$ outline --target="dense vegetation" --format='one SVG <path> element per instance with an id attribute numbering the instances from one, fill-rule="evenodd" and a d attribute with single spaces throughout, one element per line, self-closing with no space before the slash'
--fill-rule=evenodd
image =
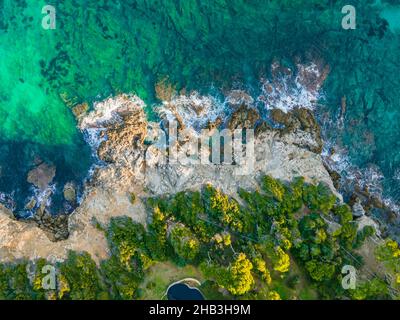
<path id="1" fill-rule="evenodd" d="M 265 175 L 261 180 L 259 189 L 252 192 L 239 189 L 239 200 L 231 198 L 209 185 L 199 192 L 182 192 L 168 198 L 148 199 L 149 220 L 146 228 L 127 217 L 112 218 L 108 226 L 98 226 L 106 233 L 111 253 L 110 258 L 97 266 L 88 253 L 70 252 L 68 260 L 56 265 L 57 281 L 55 289 L 44 290 L 42 284 L 47 273 L 42 273 L 42 267 L 49 263 L 43 259 L 33 262 L 21 262 L 16 265 L 0 265 L 0 298 L 8 299 L 140 299 L 146 289 L 140 287 L 152 265 L 168 260 L 178 266 L 190 264 L 198 268 L 206 280 L 201 287 L 208 298 L 269 299 L 315 298 L 330 299 L 350 298 L 355 299 L 377 299 L 394 297 L 388 280 L 375 277 L 358 281 L 356 289 L 346 291 L 342 286 L 342 266 L 351 264 L 360 270 L 363 264 L 362 259 L 356 252 L 367 238 L 374 234 L 374 229 L 368 226 L 359 231 L 349 207 L 338 202 L 334 195 L 322 184 L 316 185 L 306 184 L 301 177 L 286 184 Z M 377 257 L 395 277 L 393 283 L 400 283 L 400 250 L 396 242 L 389 240 L 378 248 Z"/>

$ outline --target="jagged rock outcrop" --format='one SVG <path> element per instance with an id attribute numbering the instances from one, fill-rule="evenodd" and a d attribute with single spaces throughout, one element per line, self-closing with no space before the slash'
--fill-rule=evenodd
<path id="1" fill-rule="evenodd" d="M 363 216 L 365 215 L 365 211 L 361 203 L 360 199 L 357 199 L 357 200 L 354 204 L 352 208 L 353 214 L 353 216 L 358 218 Z"/>
<path id="2" fill-rule="evenodd" d="M 284 128 L 280 130 L 281 135 L 286 135 L 289 133 L 295 134 L 295 138 L 292 142 L 302 148 L 306 148 L 315 153 L 320 154 L 322 150 L 323 144 L 321 137 L 319 125 L 311 111 L 303 108 L 299 108 L 287 113 L 285 113 L 278 109 L 271 110 L 271 119 L 277 123 L 284 125 Z"/>
<path id="3" fill-rule="evenodd" d="M 237 101 L 232 94 L 226 106 L 232 109 L 222 111 L 221 106 L 213 106 L 214 101 L 194 95 L 184 98 L 175 98 L 179 106 L 174 110 L 185 110 L 180 120 L 183 124 L 176 139 L 166 140 L 166 120 L 175 120 L 173 114 L 160 108 L 160 115 L 169 115 L 160 123 L 147 121 L 144 111 L 144 104 L 138 97 L 123 95 L 108 99 L 95 105 L 92 111 L 79 116 L 79 127 L 90 138 L 90 142 L 102 165 L 95 167 L 92 178 L 86 186 L 84 198 L 78 208 L 68 218 L 64 215 L 55 218 L 50 216 L 43 206 L 34 219 L 35 224 L 12 220 L 0 210 L 0 227 L 2 231 L 0 238 L 0 260 L 20 258 L 52 257 L 56 259 L 65 259 L 68 250 L 87 251 L 98 261 L 105 258 L 109 252 L 104 234 L 95 227 L 96 223 L 106 224 L 112 216 L 127 215 L 142 223 L 146 223 L 146 211 L 142 199 L 150 196 L 168 194 L 190 189 L 198 189 L 210 182 L 228 194 L 236 196 L 237 188 L 256 189 L 258 176 L 267 174 L 283 180 L 290 180 L 296 176 L 304 176 L 308 182 L 325 182 L 338 196 L 328 173 L 323 164 L 320 156 L 313 147 L 318 133 L 313 126 L 314 122 L 301 118 L 307 114 L 300 110 L 288 115 L 294 119 L 288 121 L 288 129 L 275 129 L 262 122 L 261 118 L 251 102 L 243 100 L 243 94 L 236 93 Z M 254 160 L 249 168 L 246 162 L 243 167 L 238 152 L 234 151 L 232 164 L 194 162 L 189 164 L 186 160 L 207 155 L 207 148 L 196 149 L 194 141 L 199 138 L 199 129 L 208 127 L 208 135 L 212 137 L 217 127 L 234 128 L 257 126 L 254 135 L 254 156 L 249 160 Z M 215 124 L 215 129 L 210 129 L 208 121 L 203 121 L 201 117 L 190 120 L 184 114 L 192 115 L 191 107 L 198 108 L 202 102 L 206 103 L 205 110 L 211 111 L 214 120 L 219 118 L 225 120 Z M 172 154 L 167 147 L 176 147 L 179 157 L 172 162 L 167 156 Z M 74 198 L 72 189 L 65 187 L 64 198 L 69 201 Z M 239 149 L 245 158 L 250 142 Z M 133 192 L 136 196 L 136 200 L 133 204 L 129 198 Z M 193 104 L 190 97 L 196 100 Z"/>
<path id="4" fill-rule="evenodd" d="M 100 159 L 108 163 L 118 163 L 121 159 L 121 155 L 123 159 L 127 159 L 136 148 L 143 143 L 146 135 L 147 127 L 147 122 L 145 119 L 144 111 L 141 107 L 133 106 L 124 110 L 116 110 L 115 116 L 119 118 L 111 122 L 106 126 L 107 130 L 102 132 L 102 136 L 107 138 L 103 141 L 102 141 L 98 150 L 98 155 Z"/>
<path id="5" fill-rule="evenodd" d="M 144 170 L 144 141 L 146 137 L 148 124 L 144 110 L 144 104 L 139 98 L 125 95 L 121 95 L 113 99 L 109 99 L 95 106 L 95 109 L 86 116 L 80 120 L 79 126 L 81 130 L 94 130 L 99 132 L 99 138 L 100 142 L 96 151 L 99 159 L 107 164 L 105 167 L 99 167 L 95 169 L 93 176 L 90 182 L 91 186 L 100 186 L 104 188 L 113 188 L 126 189 L 128 191 Z"/>
<path id="6" fill-rule="evenodd" d="M 247 129 L 245 128 L 251 129 L 255 128 L 255 126 L 260 117 L 259 113 L 253 108 L 250 108 L 247 104 L 243 104 L 239 106 L 239 107 L 231 116 L 228 122 L 228 123 L 227 127 L 231 130 L 238 129 Z"/>
<path id="7" fill-rule="evenodd" d="M 202 150 L 197 154 L 197 147 L 196 132 L 188 130 L 175 142 L 177 151 L 185 161 L 177 161 L 172 164 L 166 163 L 165 154 L 165 146 L 151 145 L 146 149 L 146 166 L 145 183 L 147 188 L 155 194 L 175 193 L 182 190 L 199 188 L 206 183 L 211 183 L 220 188 L 226 193 L 234 194 L 239 187 L 252 189 L 256 188 L 258 176 L 268 174 L 283 180 L 290 180 L 295 176 L 303 176 L 310 182 L 324 182 L 341 198 L 337 193 L 330 178 L 329 174 L 322 164 L 321 158 L 318 152 L 321 148 L 319 129 L 311 113 L 307 110 L 295 110 L 290 113 L 284 114 L 284 118 L 288 125 L 283 129 L 274 129 L 264 123 L 258 126 L 255 132 L 254 149 L 254 166 L 249 173 L 243 174 L 238 173 L 239 165 L 210 164 L 202 164 L 197 161 Z M 261 118 L 254 107 L 236 103 L 237 109 L 231 112 L 226 122 L 228 129 L 247 128 L 254 128 Z M 153 131 L 163 135 L 162 130 L 153 124 Z M 194 160 L 190 166 L 182 163 L 189 159 Z M 209 136 L 216 132 L 211 130 Z M 231 100 L 229 104 L 235 107 Z M 169 121 L 173 120 L 170 114 Z M 310 116 L 311 120 L 305 118 Z"/>
<path id="8" fill-rule="evenodd" d="M 50 241 L 54 242 L 68 239 L 69 234 L 68 223 L 68 215 L 63 214 L 57 215 L 52 215 L 48 212 L 44 206 L 41 206 L 36 212 L 32 219 L 38 226 L 41 229 L 45 232 Z"/>

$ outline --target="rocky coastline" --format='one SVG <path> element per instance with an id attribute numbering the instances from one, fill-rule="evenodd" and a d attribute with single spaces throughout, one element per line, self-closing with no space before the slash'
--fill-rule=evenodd
<path id="1" fill-rule="evenodd" d="M 325 183 L 341 202 L 343 196 L 338 192 L 339 174 L 329 168 L 321 155 L 323 145 L 320 129 L 310 108 L 297 107 L 286 112 L 272 108 L 270 115 L 271 125 L 256 108 L 254 100 L 243 91 L 235 90 L 227 94 L 223 107 L 211 98 L 192 93 L 184 95 L 163 95 L 169 98 L 157 108 L 161 122 L 147 121 L 144 102 L 137 96 L 124 94 L 109 98 L 94 105 L 91 111 L 86 104 L 75 106 L 73 110 L 78 122 L 79 129 L 84 133 L 97 156 L 99 163 L 93 167 L 91 177 L 85 184 L 82 200 L 78 203 L 76 188 L 72 183 L 67 184 L 63 191 L 64 198 L 75 208 L 71 215 L 51 215 L 46 209 L 46 201 L 29 204 L 36 212 L 29 221 L 16 221 L 9 210 L 0 207 L 0 224 L 2 231 L 0 238 L 0 262 L 23 258 L 34 259 L 40 257 L 62 260 L 66 257 L 68 250 L 87 251 L 98 262 L 108 256 L 108 250 L 105 237 L 99 226 L 107 224 L 111 217 L 126 215 L 146 225 L 147 217 L 144 201 L 148 197 L 175 193 L 186 190 L 197 190 L 210 183 L 232 197 L 237 197 L 238 189 L 257 190 L 259 177 L 265 174 L 284 181 L 291 181 L 294 177 L 301 176 L 309 183 Z M 254 129 L 254 167 L 251 174 L 237 175 L 235 166 L 220 164 L 205 165 L 201 163 L 190 165 L 178 162 L 171 163 L 165 160 L 168 153 L 168 147 L 172 147 L 190 157 L 195 157 L 192 141 L 198 138 L 200 129 L 208 129 L 209 138 L 219 130 Z M 368 204 L 379 205 L 366 195 L 362 197 L 356 193 L 352 203 L 354 214 L 360 219 L 360 224 L 378 226 L 375 222 L 364 214 L 369 209 Z M 56 169 L 47 164 L 41 164 L 29 174 L 29 179 L 44 191 L 49 186 Z M 179 134 L 176 140 L 165 142 L 167 122 L 177 121 Z M 325 76 L 314 78 L 313 88 L 319 87 Z M 202 120 L 209 114 L 214 116 L 207 121 Z M 165 88 L 159 88 L 161 94 Z"/>

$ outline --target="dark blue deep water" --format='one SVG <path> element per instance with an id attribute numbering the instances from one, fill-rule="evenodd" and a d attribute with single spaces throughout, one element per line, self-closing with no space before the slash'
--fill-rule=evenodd
<path id="1" fill-rule="evenodd" d="M 185 284 L 179 283 L 170 287 L 167 293 L 167 296 L 168 300 L 204 300 L 204 298 L 202 294 L 199 290 L 195 288 L 191 288 Z"/>

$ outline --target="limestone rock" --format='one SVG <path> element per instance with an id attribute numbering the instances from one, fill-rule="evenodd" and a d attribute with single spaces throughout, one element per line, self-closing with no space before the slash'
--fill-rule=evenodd
<path id="1" fill-rule="evenodd" d="M 265 124 L 256 130 L 256 138 L 254 142 L 255 156 L 253 170 L 247 174 L 240 174 L 241 167 L 236 165 L 207 165 L 200 163 L 186 165 L 180 162 L 168 164 L 165 158 L 165 149 L 159 148 L 154 144 L 147 148 L 145 164 L 146 168 L 144 181 L 148 189 L 153 193 L 158 195 L 178 192 L 187 189 L 198 189 L 205 184 L 210 182 L 228 194 L 235 194 L 239 187 L 250 189 L 255 189 L 257 185 L 257 176 L 268 174 L 280 179 L 290 181 L 296 176 L 304 176 L 306 181 L 315 183 L 320 182 L 325 182 L 337 196 L 341 199 L 335 188 L 328 172 L 322 162 L 321 156 L 303 145 L 304 131 L 300 130 L 282 132 L 278 129 L 274 129 Z M 186 150 L 191 150 L 190 146 L 184 145 L 189 143 L 182 139 L 180 147 Z M 238 126 L 246 122 L 244 121 L 237 121 Z M 244 119 L 239 117 L 236 119 Z"/>
<path id="2" fill-rule="evenodd" d="M 33 217 L 33 221 L 37 223 L 38 227 L 43 230 L 49 239 L 54 242 L 67 239 L 69 235 L 68 222 L 68 215 L 51 215 L 47 210 L 45 206 L 45 202 L 44 201 Z"/>
<path id="3" fill-rule="evenodd" d="M 147 122 L 145 121 L 144 112 L 142 109 L 134 109 L 130 111 L 120 114 L 122 121 L 120 122 L 115 122 L 107 127 L 107 140 L 103 141 L 100 146 L 98 151 L 98 155 L 101 160 L 108 162 L 118 162 L 122 157 L 126 157 L 135 147 L 139 143 L 143 143 L 147 129 Z"/>
<path id="4" fill-rule="evenodd" d="M 79 127 L 83 130 L 101 130 L 102 134 L 102 141 L 98 147 L 97 152 L 99 159 L 107 163 L 106 167 L 96 169 L 92 177 L 91 185 L 114 189 L 123 190 L 127 192 L 134 181 L 140 179 L 144 169 L 145 139 L 147 135 L 148 123 L 143 108 L 144 104 L 139 98 L 126 95 L 122 95 L 117 97 L 108 99 L 103 102 L 96 104 L 94 110 L 80 120 Z M 157 136 L 157 129 L 150 131 Z"/>
<path id="5" fill-rule="evenodd" d="M 260 117 L 257 111 L 253 108 L 251 108 L 243 104 L 231 115 L 228 125 L 229 130 L 239 129 L 237 128 L 242 129 L 248 128 L 246 129 L 252 129 L 254 128 L 256 123 L 260 118 Z"/>
<path id="6" fill-rule="evenodd" d="M 301 147 L 306 148 L 311 151 L 318 154 L 322 152 L 323 143 L 321 137 L 319 126 L 314 116 L 310 110 L 303 108 L 295 108 L 293 111 L 286 113 L 278 109 L 271 110 L 271 116 L 272 120 L 284 126 L 284 128 L 279 130 L 281 135 L 286 135 L 292 133 L 296 133 L 296 138 L 292 142 Z"/>
<path id="7" fill-rule="evenodd" d="M 357 199 L 357 200 L 354 204 L 352 208 L 353 216 L 358 218 L 363 216 L 365 215 L 365 211 L 361 203 L 360 199 Z"/>
<path id="8" fill-rule="evenodd" d="M 254 191 L 258 186 L 258 178 L 265 174 L 288 181 L 297 176 L 304 176 L 306 181 L 314 183 L 325 182 L 340 199 L 329 175 L 322 162 L 321 156 L 310 148 L 308 139 L 313 136 L 312 124 L 301 118 L 301 114 L 293 120 L 296 125 L 289 130 L 274 129 L 266 124 L 259 126 L 255 136 L 254 147 L 254 167 L 247 174 L 240 169 L 246 169 L 246 163 L 223 164 L 185 163 L 178 161 L 174 163 L 166 161 L 167 150 L 164 131 L 160 123 L 148 123 L 143 108 L 143 103 L 137 98 L 124 95 L 108 99 L 94 106 L 94 110 L 79 118 L 79 126 L 81 130 L 97 130 L 103 133 L 102 142 L 98 150 L 98 155 L 106 164 L 95 168 L 91 181 L 86 185 L 83 201 L 70 216 L 63 215 L 53 216 L 46 210 L 46 201 L 42 201 L 39 210 L 30 223 L 13 221 L 0 210 L 0 227 L 3 231 L 0 236 L 0 260 L 54 256 L 58 259 L 65 259 L 69 250 L 88 251 L 96 261 L 107 258 L 109 249 L 104 234 L 93 226 L 91 222 L 94 216 L 101 224 L 106 224 L 112 216 L 128 215 L 140 223 L 146 224 L 146 209 L 141 199 L 151 196 L 169 194 L 185 190 L 197 190 L 209 182 L 235 198 L 239 187 Z M 186 127 L 185 134 L 172 144 L 191 155 L 194 151 L 191 141 L 198 133 L 197 128 L 206 128 L 207 122 L 201 119 L 205 112 L 213 112 L 217 116 L 217 108 L 210 105 L 211 100 L 193 96 L 195 108 L 200 113 L 193 123 L 187 122 L 189 117 L 182 117 Z M 55 168 L 43 163 L 30 173 L 29 180 L 43 187 L 49 185 L 55 174 Z M 254 125 L 258 115 L 240 103 L 235 118 L 231 122 L 232 126 L 238 128 L 249 125 Z M 182 104 L 177 109 L 190 115 L 191 97 L 174 102 Z M 73 192 L 71 188 L 66 188 L 64 198 L 72 200 Z M 127 194 L 136 194 L 136 202 L 132 204 Z"/>

